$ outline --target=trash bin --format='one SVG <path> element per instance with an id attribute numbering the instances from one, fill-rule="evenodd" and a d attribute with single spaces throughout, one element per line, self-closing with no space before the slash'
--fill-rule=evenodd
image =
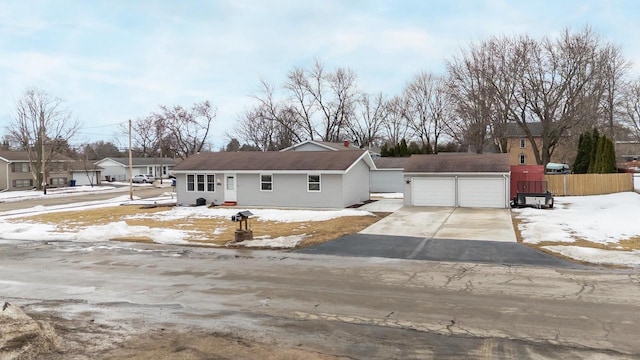
<path id="1" fill-rule="evenodd" d="M 176 185 L 176 179 L 172 179 L 172 186 L 175 187 Z"/>
<path id="2" fill-rule="evenodd" d="M 201 206 L 206 205 L 206 199 L 204 198 L 197 198 L 196 201 L 196 206 Z"/>
<path id="3" fill-rule="evenodd" d="M 71 179 L 69 183 L 70 187 L 75 187 L 76 185 L 76 181 L 75 179 Z"/>

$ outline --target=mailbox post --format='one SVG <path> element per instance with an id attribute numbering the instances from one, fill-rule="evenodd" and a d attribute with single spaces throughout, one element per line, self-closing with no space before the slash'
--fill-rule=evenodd
<path id="1" fill-rule="evenodd" d="M 239 228 L 235 232 L 235 241 L 237 242 L 247 240 L 253 240 L 253 233 L 249 226 L 248 220 L 250 216 L 253 215 L 250 211 L 241 211 L 236 214 L 231 216 L 231 220 L 239 223 Z"/>

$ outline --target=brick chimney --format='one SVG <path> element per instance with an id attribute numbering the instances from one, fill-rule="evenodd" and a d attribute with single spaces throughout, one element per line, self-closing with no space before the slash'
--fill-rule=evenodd
<path id="1" fill-rule="evenodd" d="M 343 147 L 349 148 L 350 144 L 350 141 L 348 140 L 344 140 L 343 145 L 345 146 Z"/>

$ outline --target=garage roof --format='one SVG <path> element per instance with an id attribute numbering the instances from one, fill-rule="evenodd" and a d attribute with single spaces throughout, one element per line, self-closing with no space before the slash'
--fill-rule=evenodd
<path id="1" fill-rule="evenodd" d="M 430 173 L 449 173 L 472 172 L 491 172 L 508 173 L 510 169 L 508 154 L 480 154 L 458 153 L 442 153 L 438 154 L 412 155 L 405 164 L 404 171 L 408 173 L 417 173 L 421 172 Z"/>

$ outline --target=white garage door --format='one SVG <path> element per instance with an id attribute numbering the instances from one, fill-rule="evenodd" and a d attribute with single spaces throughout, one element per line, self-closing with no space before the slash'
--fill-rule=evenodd
<path id="1" fill-rule="evenodd" d="M 456 186 L 454 177 L 443 177 L 439 178 L 434 177 L 430 178 L 412 178 L 412 204 L 415 206 L 455 206 L 455 192 Z"/>
<path id="2" fill-rule="evenodd" d="M 393 193 L 402 193 L 404 190 L 404 183 L 403 174 L 402 170 L 375 170 L 370 172 L 370 192 Z"/>
<path id="3" fill-rule="evenodd" d="M 460 207 L 478 207 L 505 208 L 506 200 L 506 195 L 505 180 L 503 177 L 497 178 L 468 178 L 460 177 L 458 180 L 458 201 Z"/>

